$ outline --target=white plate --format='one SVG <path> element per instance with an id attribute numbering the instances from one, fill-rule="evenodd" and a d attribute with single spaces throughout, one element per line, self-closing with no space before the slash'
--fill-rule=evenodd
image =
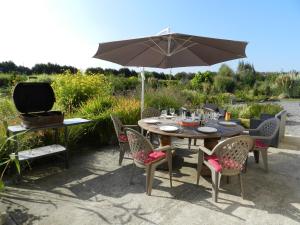
<path id="1" fill-rule="evenodd" d="M 218 122 L 220 125 L 227 126 L 236 126 L 237 124 L 237 123 L 229 121 L 220 121 Z"/>
<path id="2" fill-rule="evenodd" d="M 175 132 L 179 130 L 179 128 L 175 126 L 166 125 L 164 126 L 160 126 L 159 129 L 166 132 Z"/>
<path id="3" fill-rule="evenodd" d="M 159 122 L 159 120 L 155 119 L 144 119 L 143 121 L 146 123 L 151 124 L 155 124 Z"/>
<path id="4" fill-rule="evenodd" d="M 171 115 L 170 115 L 166 115 L 165 118 L 167 119 L 171 119 L 176 117 Z"/>
<path id="5" fill-rule="evenodd" d="M 217 129 L 212 127 L 199 127 L 196 129 L 200 132 L 207 133 L 213 133 L 217 132 Z"/>

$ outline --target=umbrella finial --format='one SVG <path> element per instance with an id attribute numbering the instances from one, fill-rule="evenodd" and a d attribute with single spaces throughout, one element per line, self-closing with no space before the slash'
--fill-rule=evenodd
<path id="1" fill-rule="evenodd" d="M 169 27 L 165 28 L 156 34 L 158 36 L 159 35 L 170 34 L 171 32 L 170 26 L 167 26 Z"/>

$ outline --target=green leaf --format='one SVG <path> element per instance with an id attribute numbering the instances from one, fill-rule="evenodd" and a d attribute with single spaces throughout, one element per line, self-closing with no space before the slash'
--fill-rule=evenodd
<path id="1" fill-rule="evenodd" d="M 15 158 L 14 162 L 16 167 L 19 174 L 21 173 L 20 166 L 20 164 L 17 158 L 16 160 Z"/>
<path id="2" fill-rule="evenodd" d="M 4 191 L 5 185 L 3 181 L 1 179 L 0 181 L 0 191 Z"/>
<path id="3" fill-rule="evenodd" d="M 5 161 L 0 163 L 0 166 L 4 165 L 10 162 L 10 159 L 9 159 Z"/>

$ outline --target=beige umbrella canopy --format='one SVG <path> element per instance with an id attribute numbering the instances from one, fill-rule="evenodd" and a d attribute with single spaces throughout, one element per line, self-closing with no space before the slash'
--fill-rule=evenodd
<path id="1" fill-rule="evenodd" d="M 207 66 L 226 61 L 246 57 L 245 50 L 247 42 L 219 39 L 175 33 L 168 33 L 159 35 L 133 39 L 110 42 L 100 43 L 97 52 L 93 57 L 116 63 L 125 66 L 161 68 L 188 67 L 191 66 Z M 143 111 L 144 77 L 142 72 L 142 109 Z"/>

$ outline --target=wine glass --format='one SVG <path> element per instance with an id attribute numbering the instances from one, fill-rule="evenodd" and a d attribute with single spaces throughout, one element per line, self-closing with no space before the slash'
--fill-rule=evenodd
<path id="1" fill-rule="evenodd" d="M 169 110 L 171 115 L 174 116 L 175 114 L 175 109 L 174 108 L 170 108 Z"/>
<path id="2" fill-rule="evenodd" d="M 167 110 L 162 110 L 161 113 L 161 117 L 166 117 L 167 115 Z"/>

